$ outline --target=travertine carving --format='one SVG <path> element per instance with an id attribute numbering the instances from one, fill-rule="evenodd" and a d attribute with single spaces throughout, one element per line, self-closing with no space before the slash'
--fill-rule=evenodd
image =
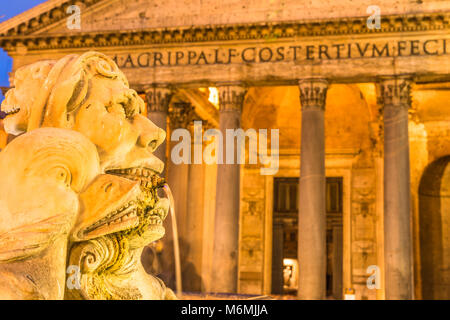
<path id="1" fill-rule="evenodd" d="M 0 299 L 62 299 L 64 290 L 68 236 L 75 223 L 78 213 L 83 211 L 79 196 L 100 171 L 98 156 L 95 146 L 81 134 L 70 130 L 51 128 L 42 128 L 16 138 L 0 153 L 0 173 L 2 177 L 0 181 Z"/>
<path id="2" fill-rule="evenodd" d="M 167 214 L 167 199 L 157 199 L 156 189 L 162 181 L 156 177 L 150 181 L 151 185 L 144 187 L 139 187 L 139 183 L 125 178 L 118 178 L 128 182 L 128 186 L 111 183 L 107 175 L 102 175 L 88 187 L 93 191 L 80 198 L 90 209 L 79 216 L 71 235 L 74 243 L 71 248 L 68 265 L 80 270 L 79 287 L 66 288 L 66 299 L 174 299 L 175 297 L 171 290 L 166 288 L 162 281 L 147 274 L 140 262 L 140 257 L 144 246 L 153 241 L 160 239 L 164 234 L 162 223 Z M 106 188 L 110 191 L 109 195 L 102 191 Z M 93 193 L 97 197 L 90 197 Z"/>
<path id="3" fill-rule="evenodd" d="M 15 134 L 41 127 L 57 127 L 71 129 L 82 133 L 97 146 L 103 171 L 125 168 L 137 167 L 145 167 L 159 173 L 163 167 L 163 163 L 151 153 L 165 140 L 165 132 L 156 126 L 142 114 L 144 107 L 144 103 L 134 90 L 130 89 L 126 78 L 110 58 L 100 53 L 94 52 L 88 52 L 80 56 L 76 55 L 69 55 L 57 61 L 50 61 L 38 62 L 23 68 L 35 70 L 40 70 L 52 63 L 51 70 L 37 81 L 32 81 L 26 78 L 6 93 L 6 98 L 1 107 L 7 114 L 4 120 L 6 133 Z M 26 92 L 36 93 L 36 97 L 32 99 L 27 97 Z"/>
<path id="4" fill-rule="evenodd" d="M 80 197 L 84 210 L 80 212 L 70 231 L 69 255 L 68 260 L 72 270 L 79 270 L 80 285 L 66 287 L 66 299 L 171 299 L 175 296 L 161 281 L 146 274 L 140 262 L 140 255 L 145 245 L 162 237 L 164 233 L 162 222 L 168 211 L 168 200 L 159 198 L 155 192 L 164 183 L 157 175 L 163 170 L 163 163 L 152 154 L 165 138 L 165 132 L 156 126 L 142 114 L 144 103 L 134 90 L 130 89 L 126 79 L 113 60 L 98 52 L 88 52 L 80 56 L 69 55 L 57 61 L 37 62 L 23 70 L 41 70 L 44 66 L 46 74 L 37 81 L 31 81 L 27 76 L 8 93 L 2 105 L 2 110 L 11 110 L 4 120 L 6 132 L 15 134 L 43 127 L 53 127 L 69 129 L 80 132 L 97 147 L 99 159 L 99 174 Z M 35 89 L 36 97 L 30 101 L 24 92 Z"/>
<path id="5" fill-rule="evenodd" d="M 36 96 L 38 96 L 39 92 L 55 62 L 51 60 L 46 61 L 41 61 L 37 63 L 21 67 L 14 73 L 14 87 L 6 92 L 5 99 L 2 104 L 2 110 L 6 115 L 4 122 L 5 132 L 16 135 L 27 131 L 28 122 L 32 106 Z"/>

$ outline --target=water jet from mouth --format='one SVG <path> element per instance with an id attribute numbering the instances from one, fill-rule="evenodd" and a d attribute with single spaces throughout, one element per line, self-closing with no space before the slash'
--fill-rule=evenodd
<path id="1" fill-rule="evenodd" d="M 170 205 L 169 210 L 171 217 L 173 237 L 175 268 L 176 290 L 178 296 L 181 297 L 182 293 L 182 288 L 181 269 L 180 258 L 179 245 L 177 228 L 175 212 L 174 201 L 172 193 L 168 184 L 165 183 L 162 189 L 164 190 L 165 194 L 169 201 Z"/>

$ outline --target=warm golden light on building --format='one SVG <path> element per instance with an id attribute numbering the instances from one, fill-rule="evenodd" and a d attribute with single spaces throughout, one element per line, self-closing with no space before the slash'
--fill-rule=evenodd
<path id="1" fill-rule="evenodd" d="M 182 298 L 220 293 L 233 294 L 235 298 L 266 295 L 294 299 L 346 299 L 369 300 L 450 299 L 450 1 L 379 0 L 377 6 L 383 15 L 371 18 L 365 1 L 299 0 L 270 1 L 206 0 L 200 1 L 122 0 L 79 0 L 82 5 L 80 28 L 68 26 L 65 0 L 51 0 L 0 24 L 0 46 L 13 60 L 9 93 L 2 107 L 5 118 L 0 125 L 0 147 L 12 142 L 15 135 L 24 133 L 45 124 L 83 131 L 109 162 L 102 174 L 136 172 L 149 176 L 148 163 L 171 187 L 175 203 L 177 238 L 170 215 L 164 220 L 165 236 L 143 251 L 142 263 L 147 273 L 159 276 L 169 288 L 175 289 L 177 266 L 182 276 Z M 149 162 L 132 162 L 136 168 L 114 168 L 115 161 L 130 158 L 120 153 L 133 147 L 136 154 L 151 153 Z M 250 147 L 250 134 L 258 134 L 257 142 L 266 141 L 268 150 Z M 91 127 L 77 118 L 80 114 L 100 125 Z M 244 147 L 234 145 L 222 147 L 228 141 L 245 141 Z M 37 108 L 43 113 L 28 117 L 28 108 Z M 120 126 L 111 125 L 108 119 L 120 116 Z M 179 250 L 180 265 L 175 266 L 174 254 Z M 268 175 L 261 172 L 272 165 L 276 169 Z M 235 161 L 244 149 L 246 161 Z M 7 122 L 17 114 L 17 125 Z M 215 161 L 205 161 L 211 154 Z"/>
<path id="2" fill-rule="evenodd" d="M 209 87 L 208 90 L 209 90 L 209 94 L 208 101 L 212 103 L 218 110 L 219 108 L 219 94 L 217 88 L 213 87 Z"/>

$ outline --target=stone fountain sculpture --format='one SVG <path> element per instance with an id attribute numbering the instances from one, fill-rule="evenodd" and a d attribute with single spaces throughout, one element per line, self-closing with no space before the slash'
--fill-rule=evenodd
<path id="1" fill-rule="evenodd" d="M 32 299 L 36 298 L 61 299 L 64 293 L 66 258 L 69 234 L 76 222 L 78 213 L 84 210 L 79 197 L 100 172 L 98 155 L 95 146 L 84 136 L 74 131 L 54 128 L 43 128 L 21 136 L 10 143 L 0 154 L 0 173 L 2 178 L 0 184 L 0 297 L 5 298 Z"/>
<path id="2" fill-rule="evenodd" d="M 82 55 L 69 55 L 57 61 L 43 61 L 17 69 L 14 80 L 16 86 L 7 92 L 1 109 L 5 112 L 4 126 L 6 133 L 18 135 L 27 132 L 24 137 L 47 127 L 59 128 L 79 133 L 97 148 L 99 173 L 78 197 L 83 209 L 78 211 L 67 238 L 68 253 L 65 267 L 76 273 L 68 277 L 67 282 L 72 284 L 58 288 L 64 291 L 64 299 L 175 299 L 173 292 L 158 279 L 147 274 L 140 263 L 141 253 L 145 245 L 162 237 L 164 233 L 162 222 L 167 215 L 169 204 L 167 199 L 158 197 L 157 190 L 164 182 L 158 175 L 163 170 L 163 163 L 152 154 L 165 138 L 165 132 L 143 115 L 144 103 L 134 90 L 130 89 L 126 78 L 111 58 L 97 52 L 88 52 Z M 32 97 L 28 96 L 30 91 L 36 94 Z"/>

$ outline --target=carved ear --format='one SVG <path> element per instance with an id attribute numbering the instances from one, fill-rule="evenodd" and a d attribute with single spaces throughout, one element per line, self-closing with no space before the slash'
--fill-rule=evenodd
<path id="1" fill-rule="evenodd" d="M 72 180 L 72 173 L 70 169 L 70 168 L 63 164 L 61 164 L 51 168 L 47 171 L 46 175 L 53 178 L 62 184 L 67 187 L 70 187 Z"/>
<path id="2" fill-rule="evenodd" d="M 88 83 L 86 83 L 84 71 L 80 70 L 79 72 L 55 86 L 49 98 L 42 126 L 66 128 L 70 128 L 70 123 L 68 114 L 78 108 L 86 97 L 88 88 Z"/>

